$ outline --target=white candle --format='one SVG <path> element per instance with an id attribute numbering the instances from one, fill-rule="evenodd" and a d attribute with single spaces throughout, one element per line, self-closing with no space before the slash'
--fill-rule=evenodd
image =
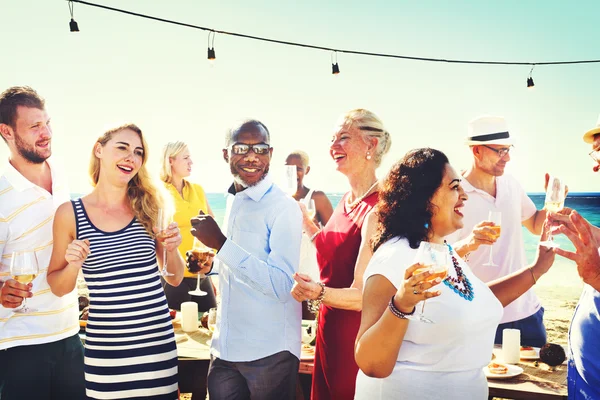
<path id="1" fill-rule="evenodd" d="M 520 358 L 520 330 L 516 329 L 503 329 L 503 339 L 502 350 L 504 362 L 511 364 L 515 364 L 519 362 Z"/>
<path id="2" fill-rule="evenodd" d="M 181 302 L 182 326 L 182 330 L 185 332 L 192 332 L 198 330 L 198 304 L 194 302 Z"/>

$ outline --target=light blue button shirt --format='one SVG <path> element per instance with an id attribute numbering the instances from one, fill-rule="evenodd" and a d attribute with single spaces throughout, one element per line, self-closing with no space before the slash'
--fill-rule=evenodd
<path id="1" fill-rule="evenodd" d="M 298 271 L 302 230 L 302 214 L 296 201 L 287 195 L 266 176 L 261 182 L 238 193 L 229 200 L 224 223 L 227 239 L 217 255 L 213 270 L 219 272 L 219 286 L 221 301 L 218 311 L 216 329 L 212 338 L 211 354 L 223 360 L 235 362 L 253 361 L 287 350 L 299 358 L 301 349 L 301 305 L 290 294 L 294 282 L 293 274 Z"/>

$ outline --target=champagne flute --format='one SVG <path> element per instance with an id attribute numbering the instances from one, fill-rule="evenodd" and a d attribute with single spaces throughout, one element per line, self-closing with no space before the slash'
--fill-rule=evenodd
<path id="1" fill-rule="evenodd" d="M 207 322 L 208 329 L 212 332 L 214 332 L 216 327 L 217 319 L 217 308 L 212 308 L 209 310 L 209 314 Z"/>
<path id="2" fill-rule="evenodd" d="M 170 235 L 166 233 L 170 222 L 168 211 L 162 208 L 158 210 L 157 227 L 158 232 L 156 235 L 157 240 L 162 243 L 163 253 L 163 268 L 159 270 L 158 274 L 161 276 L 173 276 L 175 275 L 167 271 L 167 252 L 166 247 L 164 241 L 169 238 L 175 235 L 172 234 Z"/>
<path id="3" fill-rule="evenodd" d="M 550 212 L 557 212 L 563 209 L 566 195 L 565 194 L 566 189 L 565 182 L 556 176 L 551 176 L 550 175 L 546 192 L 544 208 Z M 538 243 L 541 245 L 548 248 L 561 247 L 553 239 L 551 232 L 549 232 L 547 240 Z"/>
<path id="4" fill-rule="evenodd" d="M 316 214 L 316 208 L 315 203 L 313 199 L 310 199 L 306 205 L 306 207 L 307 213 L 311 220 L 312 220 L 315 218 Z"/>
<path id="5" fill-rule="evenodd" d="M 501 231 L 501 212 L 497 211 L 489 211 L 488 217 L 488 221 L 494 222 L 494 225 L 490 227 L 494 232 L 494 238 L 499 238 Z M 493 245 L 490 245 L 489 261 L 482 265 L 487 266 L 499 266 L 493 262 Z"/>
<path id="6" fill-rule="evenodd" d="M 422 264 L 423 267 L 418 268 L 413 272 L 413 276 L 427 271 L 431 269 L 434 272 L 424 280 L 429 282 L 439 277 L 443 280 L 446 276 L 448 272 L 449 260 L 449 250 L 446 245 L 422 241 L 419 246 L 414 262 Z M 426 323 L 434 323 L 434 321 L 424 316 L 425 301 L 423 299 L 420 314 L 417 315 L 407 316 L 408 319 L 415 320 Z"/>
<path id="7" fill-rule="evenodd" d="M 193 247 L 191 251 L 192 255 L 197 261 L 198 267 L 206 261 L 211 254 L 213 254 L 213 250 L 210 248 L 204 245 L 201 241 L 194 237 Z M 206 276 L 198 271 L 192 270 L 191 266 L 188 263 L 188 270 L 192 273 L 197 273 L 197 282 L 196 289 L 188 292 L 190 295 L 201 296 L 206 296 L 208 293 L 200 289 L 201 279 Z"/>
<path id="8" fill-rule="evenodd" d="M 291 196 L 293 196 L 297 191 L 298 185 L 297 180 L 297 176 L 296 165 L 284 165 L 284 176 L 283 187 L 285 192 Z"/>
<path id="9" fill-rule="evenodd" d="M 12 255 L 10 267 L 10 273 L 13 279 L 20 283 L 27 284 L 35 279 L 39 272 L 38 260 L 34 251 L 25 251 L 21 252 L 13 252 Z M 35 312 L 38 310 L 28 307 L 26 303 L 27 299 L 23 299 L 22 307 L 14 311 L 16 313 L 28 313 Z"/>

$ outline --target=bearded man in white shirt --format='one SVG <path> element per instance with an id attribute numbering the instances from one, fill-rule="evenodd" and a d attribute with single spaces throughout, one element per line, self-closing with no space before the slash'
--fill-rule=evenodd
<path id="1" fill-rule="evenodd" d="M 43 400 L 84 399 L 83 349 L 79 337 L 77 290 L 63 297 L 53 296 L 46 279 L 47 268 L 52 251 L 52 229 L 55 210 L 62 203 L 69 200 L 69 191 L 64 178 L 50 159 L 51 153 L 52 131 L 44 100 L 30 87 L 11 87 L 0 94 L 0 134 L 11 153 L 0 177 L 0 397 L 4 400 Z M 24 284 L 12 279 L 10 269 L 12 258 L 16 252 L 35 253 L 39 266 L 39 274 L 31 283 Z M 25 298 L 29 308 L 36 309 L 36 313 L 18 313 Z"/>

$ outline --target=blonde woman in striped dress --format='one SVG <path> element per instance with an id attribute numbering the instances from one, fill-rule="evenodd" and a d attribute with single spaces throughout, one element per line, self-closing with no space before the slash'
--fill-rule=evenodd
<path id="1" fill-rule="evenodd" d="M 163 289 L 158 274 L 158 264 L 163 264 L 163 244 L 166 248 L 168 270 L 175 275 L 165 277 L 168 283 L 177 286 L 183 278 L 184 262 L 177 249 L 182 240 L 175 222 L 170 224 L 167 233 L 173 236 L 161 243 L 155 240 L 154 235 L 159 209 L 164 207 L 163 199 L 156 187 L 151 183 L 145 165 L 147 158 L 147 146 L 140 129 L 132 123 L 110 130 L 98 139 L 93 149 L 90 172 L 94 190 L 88 195 L 60 206 L 54 219 L 54 248 L 48 272 L 48 281 L 53 294 L 61 296 L 73 290 L 79 270 L 83 271 L 90 293 L 90 309 L 86 333 L 85 364 L 86 395 L 93 399 L 177 399 L 177 354 L 174 334 Z"/>

